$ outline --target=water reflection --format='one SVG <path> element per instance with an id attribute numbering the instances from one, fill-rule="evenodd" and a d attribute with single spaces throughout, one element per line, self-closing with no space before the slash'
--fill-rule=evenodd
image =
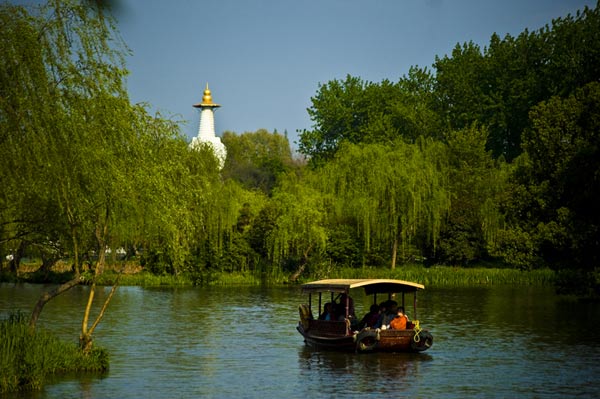
<path id="1" fill-rule="evenodd" d="M 364 375 L 371 376 L 375 375 L 385 378 L 402 379 L 408 376 L 424 362 L 432 361 L 434 357 L 425 353 L 378 353 L 362 354 L 328 351 L 315 351 L 308 347 L 304 346 L 299 351 L 299 363 L 302 369 L 311 370 L 318 368 L 321 372 L 325 371 L 335 376 L 346 375 L 350 374 L 354 377 L 360 377 Z"/>
<path id="2" fill-rule="evenodd" d="M 301 379 L 312 379 L 316 386 L 321 390 L 320 394 L 338 394 L 342 388 L 345 393 L 362 396 L 379 395 L 388 396 L 395 393 L 416 391 L 422 382 L 423 366 L 433 360 L 433 356 L 423 353 L 383 353 L 359 354 L 321 351 L 314 351 L 304 347 L 298 352 L 300 375 Z"/>

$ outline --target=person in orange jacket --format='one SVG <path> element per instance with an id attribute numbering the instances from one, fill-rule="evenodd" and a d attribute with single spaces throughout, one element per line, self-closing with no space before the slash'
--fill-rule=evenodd
<path id="1" fill-rule="evenodd" d="M 399 306 L 396 317 L 390 322 L 390 328 L 392 329 L 403 330 L 407 328 L 407 324 L 408 320 L 404 313 L 404 308 Z"/>

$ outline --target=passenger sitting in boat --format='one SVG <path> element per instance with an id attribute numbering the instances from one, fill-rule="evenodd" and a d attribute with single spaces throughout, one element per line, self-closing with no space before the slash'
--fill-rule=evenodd
<path id="1" fill-rule="evenodd" d="M 333 308 L 333 303 L 329 302 L 324 305 L 324 310 L 321 314 L 318 319 L 321 320 L 326 320 L 328 321 L 335 320 Z"/>
<path id="2" fill-rule="evenodd" d="M 343 313 L 345 316 L 345 310 L 347 302 L 346 300 L 348 299 L 348 315 L 350 319 L 355 318 L 356 318 L 355 313 L 354 305 L 353 303 L 353 299 L 345 294 L 346 293 L 342 293 L 339 297 L 339 308 L 344 310 L 343 311 L 339 313 Z"/>
<path id="3" fill-rule="evenodd" d="M 336 317 L 332 320 L 343 321 L 346 319 L 346 314 L 345 305 L 334 303 L 333 306 L 333 313 Z"/>
<path id="4" fill-rule="evenodd" d="M 378 328 L 388 328 L 391 321 L 396 317 L 397 313 L 398 306 L 397 302 L 391 300 L 383 302 L 380 306 L 381 310 L 379 319 L 375 327 Z"/>
<path id="5" fill-rule="evenodd" d="M 408 318 L 404 315 L 404 309 L 403 307 L 399 307 L 397 311 L 397 315 L 396 316 L 390 323 L 390 328 L 392 329 L 401 330 L 405 330 L 407 327 Z"/>
<path id="6" fill-rule="evenodd" d="M 359 324 L 359 329 L 361 329 L 367 327 L 373 327 L 376 325 L 380 315 L 379 311 L 380 309 L 379 305 L 375 304 L 371 304 L 370 310 L 362 319 Z"/>
<path id="7" fill-rule="evenodd" d="M 381 328 L 383 321 L 384 316 L 387 310 L 386 306 L 386 302 L 382 302 L 379 306 L 379 314 L 378 319 L 374 326 L 376 328 Z"/>

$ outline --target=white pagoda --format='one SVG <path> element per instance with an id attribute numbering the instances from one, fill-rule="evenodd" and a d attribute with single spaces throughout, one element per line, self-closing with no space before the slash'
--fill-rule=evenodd
<path id="1" fill-rule="evenodd" d="M 220 104 L 213 103 L 211 93 L 207 83 L 206 88 L 204 91 L 201 103 L 195 104 L 192 106 L 200 109 L 200 121 L 198 135 L 194 137 L 189 145 L 190 148 L 194 149 L 203 144 L 209 144 L 212 148 L 215 154 L 218 159 L 220 168 L 223 167 L 226 157 L 226 149 L 220 138 L 216 136 L 214 125 L 214 109 L 219 108 Z"/>

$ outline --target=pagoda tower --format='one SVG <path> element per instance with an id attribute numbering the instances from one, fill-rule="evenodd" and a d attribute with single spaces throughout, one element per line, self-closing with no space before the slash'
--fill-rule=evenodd
<path id="1" fill-rule="evenodd" d="M 223 167 L 226 157 L 226 149 L 220 138 L 216 136 L 214 125 L 214 110 L 221 106 L 212 101 L 212 96 L 207 83 L 206 88 L 204 91 L 201 103 L 195 104 L 192 106 L 200 109 L 200 119 L 198 135 L 193 138 L 189 146 L 193 149 L 204 143 L 209 144 L 212 148 L 219 162 L 220 169 Z"/>

